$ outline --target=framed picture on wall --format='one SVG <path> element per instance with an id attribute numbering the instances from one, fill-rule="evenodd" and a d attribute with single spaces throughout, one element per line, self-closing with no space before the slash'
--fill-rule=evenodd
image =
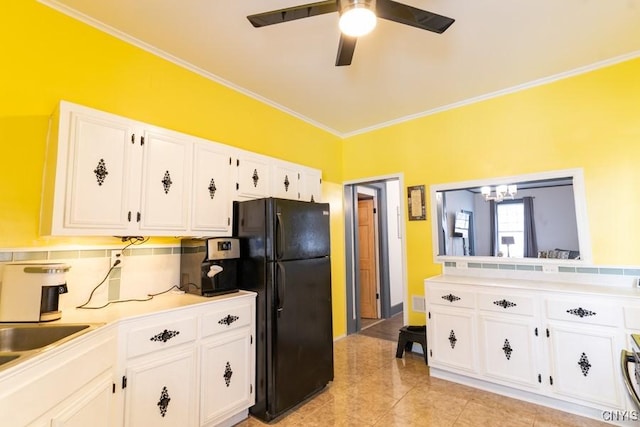
<path id="1" fill-rule="evenodd" d="M 407 188 L 408 204 L 408 210 L 409 220 L 426 220 L 425 192 L 425 185 L 418 185 L 416 186 L 410 186 Z"/>

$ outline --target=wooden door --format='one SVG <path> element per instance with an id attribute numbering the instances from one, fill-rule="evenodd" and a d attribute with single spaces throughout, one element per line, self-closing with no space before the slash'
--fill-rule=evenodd
<path id="1" fill-rule="evenodd" d="M 359 260 L 360 286 L 360 317 L 365 318 L 378 318 L 377 311 L 377 300 L 376 296 L 377 292 L 376 279 L 375 234 L 374 203 L 372 199 L 358 200 Z"/>

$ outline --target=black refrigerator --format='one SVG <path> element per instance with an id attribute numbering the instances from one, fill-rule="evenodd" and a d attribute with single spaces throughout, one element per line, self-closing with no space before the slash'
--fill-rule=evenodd
<path id="1" fill-rule="evenodd" d="M 266 421 L 274 419 L 324 388 L 333 378 L 333 349 L 329 220 L 329 204 L 270 198 L 234 202 L 234 236 L 241 238 L 241 258 L 238 278 L 240 288 L 257 292 L 256 332 L 256 404 L 249 409 L 251 414 Z"/>

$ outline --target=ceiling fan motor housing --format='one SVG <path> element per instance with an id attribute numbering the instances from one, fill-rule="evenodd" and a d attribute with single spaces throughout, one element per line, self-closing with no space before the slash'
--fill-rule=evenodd
<path id="1" fill-rule="evenodd" d="M 339 14 L 341 15 L 347 11 L 356 8 L 367 8 L 375 13 L 376 0 L 338 0 L 338 4 Z"/>

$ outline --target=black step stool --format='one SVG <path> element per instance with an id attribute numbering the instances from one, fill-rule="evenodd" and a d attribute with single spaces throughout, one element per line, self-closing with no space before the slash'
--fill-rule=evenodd
<path id="1" fill-rule="evenodd" d="M 399 329 L 399 336 L 396 354 L 396 358 L 402 358 L 404 351 L 411 351 L 413 343 L 417 343 L 421 344 L 426 365 L 428 364 L 426 340 L 426 324 L 421 326 L 404 326 Z"/>

